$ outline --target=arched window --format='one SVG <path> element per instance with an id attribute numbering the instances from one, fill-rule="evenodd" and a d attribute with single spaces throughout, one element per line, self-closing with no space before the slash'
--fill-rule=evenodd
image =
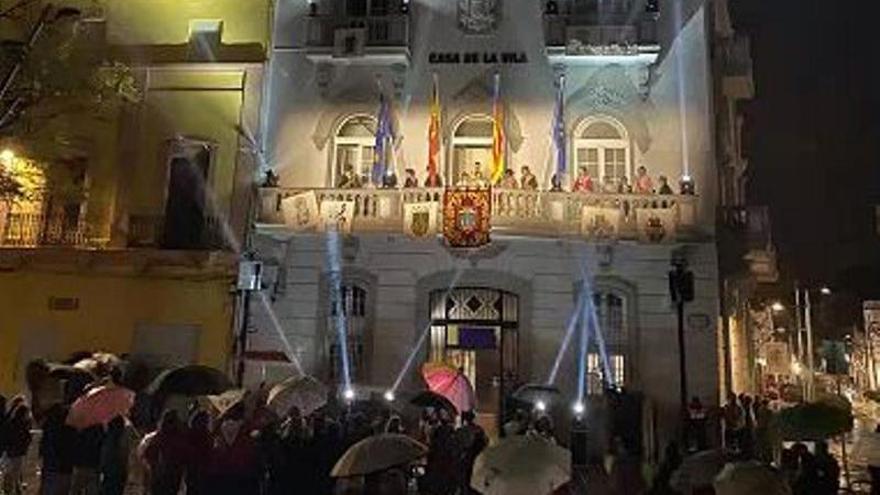
<path id="1" fill-rule="evenodd" d="M 630 148 L 629 139 L 625 128 L 616 121 L 609 118 L 587 118 L 580 123 L 575 130 L 573 138 L 574 155 L 576 162 L 575 174 L 582 167 L 586 168 L 590 175 L 597 183 L 612 189 L 622 177 L 630 178 L 631 174 L 630 165 Z"/>
<path id="2" fill-rule="evenodd" d="M 374 157 L 375 135 L 377 124 L 376 117 L 369 115 L 355 115 L 345 119 L 336 132 L 334 139 L 334 166 L 331 181 L 331 187 L 337 187 L 344 172 L 349 166 L 361 179 L 363 185 L 368 182 L 373 164 Z"/>
<path id="3" fill-rule="evenodd" d="M 454 128 L 452 143 L 451 166 L 447 168 L 447 184 L 456 184 L 464 171 L 472 178 L 478 170 L 484 180 L 488 180 L 492 171 L 492 158 L 493 130 L 492 117 L 488 115 L 470 115 L 460 120 Z"/>
<path id="4" fill-rule="evenodd" d="M 626 301 L 620 294 L 608 291 L 594 293 L 593 300 L 598 328 L 604 341 L 605 358 L 602 354 L 596 338 L 591 340 L 587 361 L 588 381 L 588 394 L 600 394 L 606 385 L 622 387 L 627 383 L 627 359 L 629 334 L 628 327 Z"/>
<path id="5" fill-rule="evenodd" d="M 346 347 L 350 372 L 352 381 L 362 378 L 366 363 L 366 350 L 370 336 L 370 313 L 368 303 L 368 291 L 359 285 L 350 283 L 341 285 L 339 293 L 342 303 L 338 304 L 333 290 L 328 301 L 329 305 L 327 326 L 330 344 L 329 351 L 329 377 L 334 380 L 338 379 L 342 371 L 342 346 L 337 333 L 337 319 L 341 310 L 346 336 Z"/>

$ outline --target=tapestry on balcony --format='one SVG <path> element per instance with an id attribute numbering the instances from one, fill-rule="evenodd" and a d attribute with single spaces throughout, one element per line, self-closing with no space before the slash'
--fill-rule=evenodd
<path id="1" fill-rule="evenodd" d="M 434 236 L 437 232 L 437 221 L 439 204 L 435 202 L 421 202 L 419 203 L 410 203 L 404 205 L 404 220 L 403 231 L 409 236 L 415 238 L 429 238 Z"/>
<path id="2" fill-rule="evenodd" d="M 676 208 L 636 208 L 636 220 L 638 227 L 638 233 L 640 241 L 653 243 L 666 242 L 670 242 L 675 239 L 676 231 Z"/>
<path id="3" fill-rule="evenodd" d="M 340 233 L 347 234 L 352 233 L 352 224 L 355 212 L 355 201 L 322 201 L 320 207 L 320 226 L 323 231 L 334 230 Z"/>
<path id="4" fill-rule="evenodd" d="M 318 226 L 320 216 L 318 206 L 316 195 L 314 191 L 309 191 L 285 198 L 281 202 L 281 209 L 285 225 L 291 228 L 295 231 L 303 231 L 313 229 Z"/>
<path id="5" fill-rule="evenodd" d="M 584 236 L 598 240 L 609 240 L 618 238 L 620 228 L 621 214 L 620 209 L 614 208 L 587 206 L 582 207 L 581 224 L 581 231 Z"/>
<path id="6" fill-rule="evenodd" d="M 445 239 L 451 247 L 459 247 L 468 248 L 479 247 L 489 243 L 491 208 L 491 189 L 487 188 L 476 189 L 464 188 L 451 188 L 446 190 L 444 194 L 443 217 L 443 231 Z"/>

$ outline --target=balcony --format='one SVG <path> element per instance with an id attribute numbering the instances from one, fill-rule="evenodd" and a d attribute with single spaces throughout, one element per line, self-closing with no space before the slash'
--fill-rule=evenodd
<path id="1" fill-rule="evenodd" d="M 188 225 L 187 229 L 177 229 L 172 226 L 166 226 L 165 216 L 155 215 L 130 215 L 128 225 L 127 248 L 144 248 L 178 250 L 196 250 L 221 251 L 230 249 L 227 239 L 224 225 L 221 219 L 210 217 L 204 218 L 201 226 Z"/>
<path id="2" fill-rule="evenodd" d="M 697 197 L 686 195 L 653 195 L 557 192 L 493 189 L 491 223 L 493 235 L 524 235 L 540 237 L 583 237 L 582 217 L 585 206 L 613 209 L 619 213 L 620 221 L 616 239 L 639 239 L 637 215 L 640 210 L 660 210 L 673 212 L 675 225 L 676 239 L 692 239 L 699 235 L 697 223 Z M 443 189 L 414 188 L 394 190 L 372 189 L 314 189 L 319 205 L 323 201 L 353 201 L 355 208 L 352 228 L 354 233 L 382 232 L 387 233 L 403 233 L 403 213 L 405 204 L 432 202 L 437 204 L 438 222 L 443 198 Z M 310 190 L 299 188 L 262 188 L 258 222 L 260 229 L 285 229 L 281 208 L 282 199 Z"/>
<path id="3" fill-rule="evenodd" d="M 314 62 L 324 62 L 343 61 L 347 63 L 357 63 L 361 61 L 409 64 L 410 48 L 410 23 L 408 14 L 396 14 L 393 15 L 348 17 L 328 15 L 317 15 L 308 17 L 306 46 L 308 57 Z"/>
<path id="4" fill-rule="evenodd" d="M 107 245 L 109 240 L 98 235 L 93 225 L 80 218 L 57 215 L 50 215 L 27 213 L 8 213 L 2 221 L 2 237 L 0 243 L 1 247 L 24 248 L 47 247 L 63 247 L 85 249 L 98 249 Z"/>
<path id="5" fill-rule="evenodd" d="M 734 206 L 720 208 L 719 246 L 723 271 L 730 273 L 745 269 L 760 283 L 774 283 L 779 277 L 775 249 L 772 243 L 771 225 L 767 207 L 759 206 Z"/>
<path id="6" fill-rule="evenodd" d="M 546 50 L 552 62 L 575 61 L 581 59 L 589 61 L 598 57 L 619 57 L 649 64 L 655 62 L 660 50 L 657 39 L 657 21 L 655 15 L 646 13 L 635 16 L 620 14 L 581 13 L 571 10 L 567 13 L 545 14 L 543 19 Z"/>

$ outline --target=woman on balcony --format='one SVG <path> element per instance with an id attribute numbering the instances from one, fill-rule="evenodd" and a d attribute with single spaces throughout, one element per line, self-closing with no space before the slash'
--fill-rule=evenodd
<path id="1" fill-rule="evenodd" d="M 360 177 L 354 172 L 354 168 L 351 164 L 347 164 L 344 169 L 343 173 L 339 180 L 338 188 L 343 189 L 356 189 L 361 187 L 362 185 Z"/>
<path id="2" fill-rule="evenodd" d="M 418 188 L 418 180 L 415 174 L 415 170 L 411 168 L 407 168 L 405 171 L 405 175 L 403 187 L 406 188 Z"/>
<path id="3" fill-rule="evenodd" d="M 594 187 L 592 179 L 589 174 L 586 167 L 580 167 L 578 173 L 578 177 L 577 177 L 573 187 L 574 192 L 588 193 L 592 193 L 594 191 Z"/>
<path id="4" fill-rule="evenodd" d="M 635 182 L 635 192 L 639 194 L 653 194 L 653 182 L 648 174 L 645 166 L 640 166 L 637 171 L 637 176 Z"/>
<path id="5" fill-rule="evenodd" d="M 512 169 L 507 169 L 504 171 L 504 175 L 500 182 L 500 187 L 504 189 L 518 189 L 518 182 Z"/>
<path id="6" fill-rule="evenodd" d="M 538 190 L 538 182 L 535 176 L 530 170 L 528 166 L 523 166 L 521 169 L 521 181 L 522 189 L 527 190 Z"/>

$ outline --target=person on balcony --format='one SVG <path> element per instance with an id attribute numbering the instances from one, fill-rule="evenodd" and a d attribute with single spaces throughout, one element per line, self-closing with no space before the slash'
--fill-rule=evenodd
<path id="1" fill-rule="evenodd" d="M 418 180 L 415 174 L 415 170 L 411 168 L 407 168 L 405 171 L 405 175 L 403 187 L 406 188 L 418 188 Z"/>
<path id="2" fill-rule="evenodd" d="M 505 169 L 503 177 L 501 180 L 499 186 L 504 189 L 517 189 L 519 186 L 518 182 L 515 176 L 514 171 L 510 169 Z"/>
<path id="3" fill-rule="evenodd" d="M 554 174 L 551 178 L 551 187 L 550 192 L 563 192 L 562 181 L 561 176 L 558 174 Z"/>
<path id="4" fill-rule="evenodd" d="M 619 194 L 632 194 L 632 187 L 629 183 L 627 176 L 623 176 L 618 179 L 617 192 Z"/>
<path id="5" fill-rule="evenodd" d="M 349 164 L 345 166 L 344 171 L 338 182 L 338 188 L 343 189 L 353 189 L 360 188 L 362 184 L 360 177 L 355 173 L 353 165 Z"/>
<path id="6" fill-rule="evenodd" d="M 426 169 L 427 175 L 424 186 L 430 188 L 438 188 L 443 187 L 442 177 L 437 173 L 431 174 L 430 168 Z"/>
<path id="7" fill-rule="evenodd" d="M 675 194 L 671 188 L 668 183 L 666 176 L 660 175 L 658 179 L 659 184 L 658 193 L 661 195 L 670 195 Z"/>
<path id="8" fill-rule="evenodd" d="M 594 187 L 593 182 L 586 167 L 580 167 L 578 171 L 578 175 L 574 184 L 573 188 L 573 192 L 590 193 L 594 191 Z"/>
<path id="9" fill-rule="evenodd" d="M 389 189 L 395 189 L 398 183 L 398 179 L 396 173 L 393 168 L 388 168 L 382 179 L 382 188 Z"/>
<path id="10" fill-rule="evenodd" d="M 536 177 L 530 170 L 528 166 L 523 166 L 521 169 L 521 188 L 525 190 L 531 190 L 533 191 L 538 189 L 538 182 Z"/>
<path id="11" fill-rule="evenodd" d="M 635 192 L 639 194 L 653 194 L 653 183 L 650 177 L 647 173 L 646 167 L 640 166 L 637 170 L 637 176 L 635 180 Z"/>
<path id="12" fill-rule="evenodd" d="M 483 177 L 481 168 L 478 162 L 474 172 L 471 180 L 472 186 L 479 188 L 484 188 L 488 186 L 488 181 Z"/>
<path id="13" fill-rule="evenodd" d="M 472 185 L 471 177 L 466 170 L 460 172 L 456 185 L 456 186 L 461 187 L 468 187 Z"/>

